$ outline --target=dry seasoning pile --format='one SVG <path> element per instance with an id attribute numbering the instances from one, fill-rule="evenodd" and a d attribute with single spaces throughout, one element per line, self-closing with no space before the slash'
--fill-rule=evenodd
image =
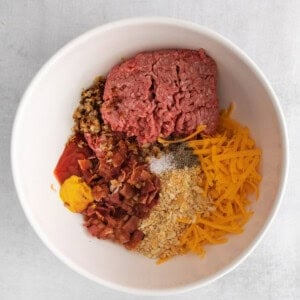
<path id="1" fill-rule="evenodd" d="M 166 145 L 158 144 L 161 148 L 160 149 L 160 153 L 156 157 L 152 156 L 150 158 L 150 168 L 153 173 L 159 174 L 165 171 L 175 169 L 181 169 L 185 167 L 189 167 L 198 166 L 199 164 L 197 156 L 193 154 L 193 152 L 189 146 L 185 143 L 180 143 L 176 144 Z"/>
<path id="2" fill-rule="evenodd" d="M 178 218 L 189 218 L 197 213 L 201 213 L 203 217 L 207 216 L 214 208 L 213 204 L 208 199 L 201 196 L 202 191 L 202 172 L 198 165 L 193 167 L 185 167 L 181 169 L 174 169 L 163 172 L 159 175 L 161 182 L 161 190 L 158 204 L 153 208 L 148 218 L 142 221 L 139 229 L 144 232 L 145 236 L 143 240 L 138 247 L 137 250 L 144 255 L 150 258 L 163 259 L 182 253 L 179 238 L 186 229 L 188 225 L 183 223 L 178 222 Z"/>

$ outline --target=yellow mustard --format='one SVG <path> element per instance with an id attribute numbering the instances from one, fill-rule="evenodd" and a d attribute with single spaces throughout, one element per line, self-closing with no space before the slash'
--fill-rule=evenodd
<path id="1" fill-rule="evenodd" d="M 62 200 L 65 204 L 68 209 L 73 212 L 82 212 L 88 205 L 90 203 L 93 201 L 92 191 L 91 189 L 80 177 L 73 175 L 64 181 L 60 189 L 60 196 Z"/>

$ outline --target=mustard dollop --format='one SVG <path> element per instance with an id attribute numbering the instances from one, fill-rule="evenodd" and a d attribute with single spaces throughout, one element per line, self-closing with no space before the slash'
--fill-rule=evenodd
<path id="1" fill-rule="evenodd" d="M 79 177 L 74 175 L 64 181 L 60 189 L 60 196 L 62 200 L 70 211 L 79 213 L 83 211 L 87 207 L 89 203 L 93 202 L 93 197 L 91 188 Z"/>

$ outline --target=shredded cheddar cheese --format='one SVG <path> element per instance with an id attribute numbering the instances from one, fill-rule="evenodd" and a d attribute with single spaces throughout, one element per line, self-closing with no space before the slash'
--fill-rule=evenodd
<path id="1" fill-rule="evenodd" d="M 212 137 L 205 137 L 199 140 L 190 140 L 186 143 L 193 149 L 194 154 L 198 156 L 201 167 L 204 172 L 204 196 L 211 198 L 215 205 L 215 210 L 211 212 L 208 217 L 204 217 L 198 214 L 190 219 L 178 219 L 179 222 L 189 225 L 180 238 L 180 241 L 183 252 L 192 252 L 198 254 L 201 258 L 205 253 L 204 246 L 208 244 L 216 244 L 223 243 L 227 241 L 226 237 L 227 233 L 236 234 L 243 232 L 243 227 L 253 213 L 246 207 L 250 202 L 248 198 L 250 194 L 254 193 L 258 199 L 259 193 L 259 184 L 262 178 L 258 171 L 261 155 L 261 150 L 255 146 L 255 142 L 250 136 L 249 129 L 230 118 L 233 108 L 232 104 L 228 109 L 221 112 L 219 126 L 216 134 Z"/>
<path id="2" fill-rule="evenodd" d="M 184 142 L 189 140 L 193 138 L 203 131 L 206 127 L 206 125 L 198 125 L 195 132 L 184 138 L 175 140 L 167 140 L 160 138 L 158 138 L 158 142 L 162 144 L 171 144 Z"/>

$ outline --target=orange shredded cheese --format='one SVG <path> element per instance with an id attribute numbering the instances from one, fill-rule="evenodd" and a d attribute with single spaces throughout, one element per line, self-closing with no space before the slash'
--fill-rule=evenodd
<path id="1" fill-rule="evenodd" d="M 199 140 L 190 140 L 186 143 L 193 149 L 194 154 L 198 156 L 201 167 L 204 173 L 204 196 L 209 197 L 214 201 L 215 211 L 212 211 L 209 216 L 191 216 L 191 220 L 183 219 L 178 219 L 178 222 L 189 224 L 187 228 L 181 236 L 180 241 L 183 253 L 190 252 L 197 253 L 201 258 L 205 253 L 204 246 L 208 244 L 215 244 L 227 242 L 226 234 L 237 234 L 243 232 L 243 227 L 247 222 L 253 213 L 247 207 L 250 202 L 248 198 L 250 194 L 254 193 L 258 199 L 259 195 L 259 184 L 262 178 L 258 171 L 261 157 L 261 150 L 255 146 L 255 142 L 250 136 L 250 132 L 248 128 L 241 125 L 230 117 L 233 107 L 231 104 L 228 109 L 221 112 L 219 124 L 216 134 L 212 137 L 204 137 Z"/>
<path id="2" fill-rule="evenodd" d="M 164 144 L 170 144 L 184 142 L 189 140 L 193 138 L 203 131 L 206 127 L 206 125 L 199 125 L 198 127 L 197 125 L 196 131 L 188 136 L 184 138 L 175 140 L 167 140 L 160 138 L 158 138 L 158 142 Z"/>
<path id="3" fill-rule="evenodd" d="M 171 257 L 166 257 L 164 258 L 159 258 L 156 262 L 157 265 L 159 265 L 169 260 Z"/>

